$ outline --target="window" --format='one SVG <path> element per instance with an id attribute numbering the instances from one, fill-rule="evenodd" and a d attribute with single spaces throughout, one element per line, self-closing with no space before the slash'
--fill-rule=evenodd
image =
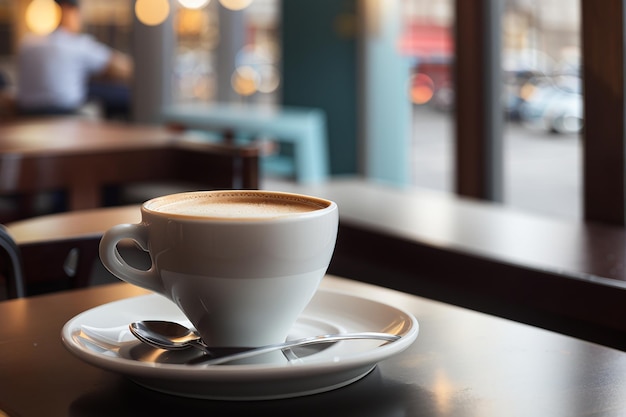
<path id="1" fill-rule="evenodd" d="M 404 3 L 404 19 L 402 35 L 399 44 L 400 53 L 409 58 L 411 68 L 410 79 L 407 86 L 412 108 L 411 181 L 414 185 L 449 192 L 454 192 L 453 171 L 453 148 L 454 144 L 453 129 L 454 94 L 453 69 L 454 52 L 453 31 L 454 18 L 453 11 L 453 4 L 451 0 L 410 0 Z"/>
<path id="2" fill-rule="evenodd" d="M 275 102 L 280 85 L 280 74 L 278 68 L 280 57 L 280 46 L 278 38 L 278 4 L 276 0 L 254 0 L 240 12 L 234 13 L 230 12 L 218 1 L 208 2 L 203 8 L 195 9 L 178 6 L 174 20 L 176 38 L 174 76 L 174 101 L 181 102 L 241 101 L 271 104 Z"/>
<path id="3" fill-rule="evenodd" d="M 580 135 L 583 126 L 582 85 L 580 67 L 580 9 L 577 2 L 569 0 L 537 0 L 527 1 L 506 1 L 502 13 L 502 40 L 503 102 L 506 120 L 503 132 L 504 183 L 503 200 L 507 206 L 570 220 L 578 220 L 582 217 L 581 162 L 581 144 Z"/>
<path id="4" fill-rule="evenodd" d="M 582 136 L 583 145 L 582 156 L 583 219 L 624 226 L 624 109 L 624 0 L 614 0 L 598 3 L 591 0 L 581 0 L 581 65 L 583 77 L 584 128 Z M 489 71 L 493 69 L 493 62 L 488 61 L 493 55 L 489 47 L 493 46 L 493 38 L 488 36 L 496 24 L 498 1 L 484 0 L 469 3 L 462 0 L 456 0 L 455 5 L 457 12 L 457 38 L 474 46 L 472 53 L 458 54 L 462 49 L 461 44 L 457 50 L 457 68 L 461 76 L 465 70 L 469 73 L 469 82 L 457 85 L 457 147 L 472 151 L 468 154 L 457 153 L 457 178 L 461 178 L 458 193 L 479 198 L 493 199 L 492 190 L 499 179 L 493 167 L 495 159 L 491 154 L 496 123 L 491 117 L 491 107 L 497 104 L 500 96 L 490 96 L 484 93 L 493 89 L 494 84 Z M 486 105 L 476 107 L 473 96 L 477 91 Z"/>
<path id="5" fill-rule="evenodd" d="M 413 104 L 412 180 L 414 185 L 499 201 L 513 208 L 575 220 L 582 217 L 581 190 L 581 156 L 582 102 L 580 70 L 580 8 L 570 0 L 483 2 L 483 11 L 475 4 L 458 4 L 457 11 L 452 1 L 407 0 L 405 30 L 400 42 L 400 51 L 413 59 L 409 94 Z M 474 27 L 477 37 L 489 33 L 482 39 L 458 36 L 462 68 L 459 76 L 465 84 L 468 106 L 479 107 L 491 94 L 502 98 L 485 112 L 495 119 L 502 116 L 502 125 L 479 127 L 488 130 L 475 133 L 483 136 L 494 135 L 492 143 L 471 142 L 466 146 L 455 142 L 454 127 L 455 103 L 454 66 L 455 56 L 453 37 L 457 20 L 461 29 L 480 20 L 480 27 Z M 484 71 L 491 71 L 502 83 L 496 90 L 486 91 L 476 81 Z M 471 169 L 485 169 L 493 184 L 470 185 L 472 179 L 479 181 Z M 487 61 L 491 57 L 500 61 L 490 69 L 478 58 L 481 54 Z M 468 168 L 470 158 L 481 167 Z M 458 109 L 463 123 L 466 109 Z M 481 68 L 466 66 L 464 59 Z M 468 172 L 454 172 L 465 165 Z M 484 47 L 475 47 L 474 41 L 482 42 Z M 477 151 L 483 145 L 483 153 Z"/>

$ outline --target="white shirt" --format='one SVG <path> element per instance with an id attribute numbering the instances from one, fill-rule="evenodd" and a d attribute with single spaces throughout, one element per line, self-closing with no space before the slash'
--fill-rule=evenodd
<path id="1" fill-rule="evenodd" d="M 42 109 L 49 108 L 70 110 L 78 108 L 85 102 L 87 95 L 87 86 L 89 77 L 104 70 L 110 58 L 112 51 L 105 45 L 98 42 L 89 35 L 69 33 L 61 28 L 46 36 L 27 36 L 22 43 L 18 52 L 18 70 L 17 97 L 18 105 L 25 109 Z"/>

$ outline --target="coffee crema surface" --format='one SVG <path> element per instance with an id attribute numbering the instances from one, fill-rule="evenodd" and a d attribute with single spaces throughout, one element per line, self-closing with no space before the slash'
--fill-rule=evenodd
<path id="1" fill-rule="evenodd" d="M 213 218 L 256 219 L 281 217 L 315 211 L 327 207 L 324 200 L 299 198 L 289 194 L 265 193 L 261 192 L 240 194 L 232 192 L 222 193 L 191 193 L 162 197 L 155 200 L 145 208 L 159 213 L 176 215 Z"/>

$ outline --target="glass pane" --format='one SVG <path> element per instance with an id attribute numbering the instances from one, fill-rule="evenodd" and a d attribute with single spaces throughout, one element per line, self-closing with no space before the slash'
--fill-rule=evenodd
<path id="1" fill-rule="evenodd" d="M 251 100 L 258 103 L 276 104 L 278 100 L 278 93 L 281 82 L 280 67 L 280 58 L 281 54 L 279 24 L 279 0 L 254 0 L 245 10 L 245 25 L 246 41 L 245 45 L 238 53 L 236 59 L 237 77 L 248 75 L 253 81 Z"/>
<path id="2" fill-rule="evenodd" d="M 220 88 L 232 88 L 239 98 L 248 102 L 275 103 L 280 85 L 279 63 L 280 55 L 278 24 L 278 0 L 255 0 L 251 2 L 230 2 L 233 3 L 250 3 L 238 13 L 243 13 L 243 20 L 230 22 L 236 24 L 243 22 L 240 27 L 235 27 L 232 31 L 238 31 L 236 37 L 243 40 L 235 51 L 224 51 L 232 42 L 220 42 L 220 8 L 224 7 L 224 1 L 212 1 L 197 10 L 182 6 L 185 2 L 179 0 L 175 20 L 175 31 L 177 38 L 174 83 L 174 99 L 178 102 L 208 102 L 216 100 L 219 80 L 230 79 L 230 86 L 220 86 Z M 235 56 L 235 62 L 231 64 L 235 69 L 232 74 L 218 74 L 219 69 L 225 67 L 217 65 L 219 58 Z"/>
<path id="3" fill-rule="evenodd" d="M 407 0 L 404 5 L 405 9 L 405 24 L 404 33 L 400 41 L 400 51 L 411 59 L 411 78 L 408 84 L 408 97 L 413 105 L 412 165 L 412 180 L 414 185 L 444 191 L 453 192 L 453 122 L 452 113 L 454 102 L 452 63 L 454 53 L 453 36 L 453 0 Z"/>
<path id="4" fill-rule="evenodd" d="M 505 153 L 505 203 L 512 207 L 570 219 L 581 219 L 581 146 L 580 133 L 583 122 L 580 68 L 579 20 L 580 16 L 579 2 L 572 0 L 507 0 L 503 15 L 503 41 L 504 101 L 507 118 L 504 147 Z"/>
<path id="5" fill-rule="evenodd" d="M 248 4 L 239 12 L 244 16 L 240 34 L 244 42 L 240 50 L 235 51 L 237 72 L 226 75 L 233 78 L 231 87 L 237 91 L 239 96 L 250 102 L 274 103 L 277 99 L 280 86 L 279 64 L 280 56 L 278 5 L 278 0 L 260 0 L 232 2 L 213 0 L 179 0 L 172 3 L 173 23 L 176 36 L 175 60 L 173 79 L 173 93 L 175 102 L 208 102 L 216 99 L 216 90 L 218 81 L 216 60 L 220 58 L 220 29 L 219 12 L 225 2 L 231 8 L 235 3 Z M 131 0 L 82 0 L 81 7 L 85 24 L 85 32 L 92 34 L 103 43 L 127 53 L 131 53 L 132 4 Z M 0 0 L 0 13 L 4 2 L 9 0 Z"/>
<path id="6" fill-rule="evenodd" d="M 113 48 L 129 54 L 131 51 L 132 9 L 129 0 L 110 0 L 105 2 L 96 0 L 83 0 L 80 4 L 84 31 L 92 35 L 101 42 Z"/>
<path id="7" fill-rule="evenodd" d="M 215 93 L 215 53 L 219 40 L 219 23 L 217 13 L 218 4 L 215 0 L 199 8 L 187 8 L 179 4 L 175 11 L 174 24 L 176 39 L 173 94 L 175 102 L 211 101 Z"/>

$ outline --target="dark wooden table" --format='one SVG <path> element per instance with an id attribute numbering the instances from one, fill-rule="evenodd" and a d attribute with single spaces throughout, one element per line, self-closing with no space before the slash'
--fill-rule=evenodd
<path id="1" fill-rule="evenodd" d="M 173 132 L 162 127 L 93 120 L 76 117 L 56 117 L 37 119 L 25 119 L 0 125 L 0 194 L 25 194 L 58 189 L 68 191 L 68 208 L 72 210 L 98 207 L 102 205 L 102 190 L 104 186 L 150 181 L 171 180 L 209 182 L 214 181 L 213 173 L 236 169 L 239 173 L 238 188 L 258 188 L 258 150 L 253 147 L 244 148 L 203 142 L 192 135 Z"/>
<path id="2" fill-rule="evenodd" d="M 333 200 L 339 205 L 340 225 L 337 244 L 329 271 L 334 274 L 415 294 L 522 322 L 598 343 L 626 350 L 626 234 L 623 228 L 583 222 L 571 222 L 535 216 L 498 206 L 421 189 L 391 187 L 361 180 L 344 178 L 313 186 L 292 183 L 265 181 L 265 188 L 315 195 Z M 33 220 L 8 224 L 10 233 L 20 245 L 46 238 L 89 238 L 95 250 L 103 232 L 114 225 L 140 221 L 139 207 L 112 208 L 46 216 Z"/>
<path id="3" fill-rule="evenodd" d="M 491 203 L 420 188 L 391 186 L 357 179 L 341 178 L 324 184 L 308 186 L 286 183 L 277 185 L 278 189 L 315 195 L 336 201 L 340 214 L 340 231 L 330 273 L 384 286 L 534 325 L 606 345 L 626 350 L 626 233 L 624 228 L 589 222 L 569 222 L 561 219 L 540 216 Z"/>
<path id="4" fill-rule="evenodd" d="M 145 292 L 126 284 L 113 284 L 71 292 L 0 302 L 0 317 L 4 318 L 0 332 L 0 409 L 10 416 L 77 416 L 194 415 L 237 416 L 260 415 L 287 416 L 498 416 L 626 416 L 626 353 L 526 325 L 387 289 L 327 275 L 322 285 L 405 308 L 415 314 L 420 323 L 420 336 L 407 351 L 381 362 L 374 371 L 358 382 L 331 392 L 293 399 L 249 402 L 223 402 L 183 398 L 159 393 L 141 387 L 119 375 L 98 369 L 76 358 L 61 345 L 60 332 L 64 323 L 80 312 L 98 305 Z"/>

